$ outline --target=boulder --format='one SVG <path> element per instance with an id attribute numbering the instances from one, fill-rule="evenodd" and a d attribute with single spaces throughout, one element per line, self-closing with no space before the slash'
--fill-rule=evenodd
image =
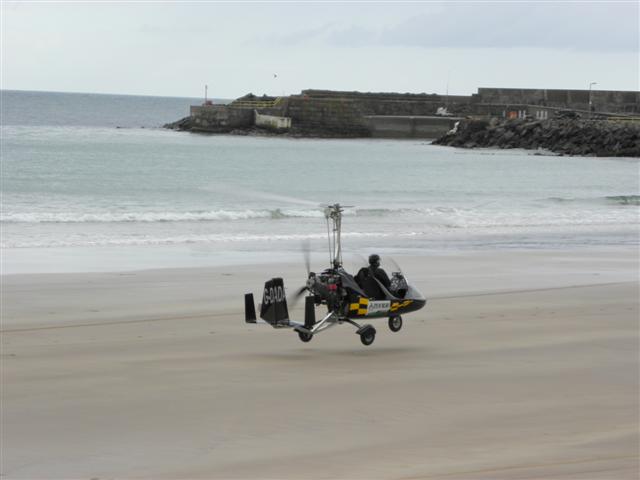
<path id="1" fill-rule="evenodd" d="M 534 121 L 521 119 L 507 120 L 498 120 L 494 118 L 490 120 L 462 120 L 455 131 L 451 131 L 433 142 L 440 145 L 459 146 L 465 148 L 488 147 L 537 149 L 541 148 L 562 154 L 572 155 L 623 156 L 640 157 L 640 125 L 636 124 L 627 125 L 605 120 L 586 120 L 578 118 L 562 118 L 543 121 L 539 120 Z"/>

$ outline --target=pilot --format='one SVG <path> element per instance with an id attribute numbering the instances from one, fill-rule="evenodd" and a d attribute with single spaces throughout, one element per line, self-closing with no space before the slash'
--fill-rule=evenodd
<path id="1" fill-rule="evenodd" d="M 374 278 L 377 279 L 388 291 L 390 288 L 390 281 L 388 275 L 380 266 L 380 256 L 376 254 L 369 255 L 369 267 L 363 267 L 358 273 L 356 277 L 356 281 L 364 290 L 368 297 L 380 300 L 386 298 L 386 296 Z"/>
<path id="2" fill-rule="evenodd" d="M 388 291 L 390 287 L 390 280 L 386 272 L 380 267 L 381 261 L 379 254 L 373 254 L 369 256 L 369 261 L 370 269 L 374 276 L 384 285 Z"/>

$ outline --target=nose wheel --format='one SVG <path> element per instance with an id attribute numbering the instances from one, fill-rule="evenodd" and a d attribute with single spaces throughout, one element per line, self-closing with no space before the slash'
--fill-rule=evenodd
<path id="1" fill-rule="evenodd" d="M 389 329 L 393 332 L 398 332 L 402 328 L 403 322 L 402 317 L 400 316 L 393 316 L 395 317 L 390 317 L 388 321 Z"/>

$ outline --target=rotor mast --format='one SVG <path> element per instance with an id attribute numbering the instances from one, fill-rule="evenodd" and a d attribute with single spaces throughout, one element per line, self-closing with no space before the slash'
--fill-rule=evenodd
<path id="1" fill-rule="evenodd" d="M 341 220 L 344 209 L 340 204 L 336 203 L 325 208 L 325 216 L 327 223 L 327 228 L 329 245 L 330 261 L 332 268 L 339 268 L 342 264 L 341 235 Z"/>

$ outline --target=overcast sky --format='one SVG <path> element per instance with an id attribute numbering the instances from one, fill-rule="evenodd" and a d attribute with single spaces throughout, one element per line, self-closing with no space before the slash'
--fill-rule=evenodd
<path id="1" fill-rule="evenodd" d="M 205 84 L 209 85 L 209 95 L 217 98 L 235 98 L 247 93 L 280 95 L 296 93 L 308 88 L 343 90 L 444 93 L 448 86 L 450 94 L 471 94 L 479 87 L 568 88 L 587 89 L 590 82 L 598 82 L 594 89 L 639 90 L 640 13 L 638 1 L 614 2 L 309 2 L 147 2 L 143 1 L 37 2 L 2 0 L 2 88 L 6 89 L 198 97 L 203 94 Z"/>

